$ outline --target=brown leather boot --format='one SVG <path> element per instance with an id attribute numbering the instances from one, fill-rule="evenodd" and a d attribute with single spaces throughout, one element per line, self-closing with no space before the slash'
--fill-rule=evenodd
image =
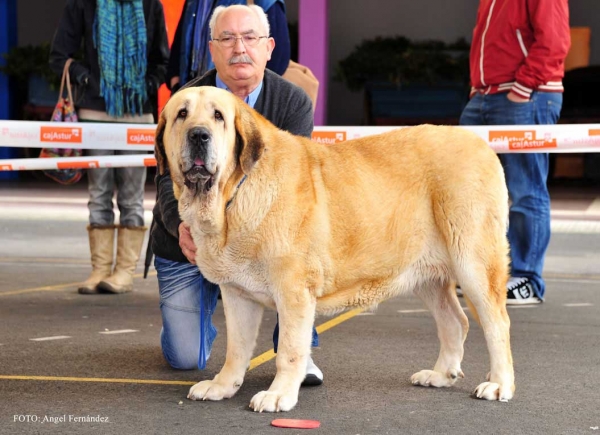
<path id="1" fill-rule="evenodd" d="M 98 286 L 101 291 L 112 293 L 124 293 L 133 291 L 133 277 L 140 255 L 147 227 L 125 227 L 119 226 L 118 229 L 116 264 L 113 273 L 110 277 L 103 279 Z"/>
<path id="2" fill-rule="evenodd" d="M 99 292 L 98 285 L 100 281 L 110 276 L 112 270 L 114 243 L 115 225 L 108 226 L 87 226 L 91 255 L 92 273 L 80 286 L 77 291 L 81 294 L 94 294 Z"/>

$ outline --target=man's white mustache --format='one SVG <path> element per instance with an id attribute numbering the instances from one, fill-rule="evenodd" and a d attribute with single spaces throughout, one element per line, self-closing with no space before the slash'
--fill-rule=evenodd
<path id="1" fill-rule="evenodd" d="M 247 55 L 241 55 L 239 56 L 235 56 L 230 59 L 228 63 L 229 65 L 242 63 L 245 64 L 253 64 L 253 62 L 251 58 Z"/>

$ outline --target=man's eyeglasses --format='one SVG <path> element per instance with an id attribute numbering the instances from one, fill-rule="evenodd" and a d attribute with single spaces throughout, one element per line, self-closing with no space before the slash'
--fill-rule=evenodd
<path id="1" fill-rule="evenodd" d="M 213 41 L 217 41 L 221 46 L 229 48 L 234 47 L 236 44 L 238 39 L 241 39 L 245 47 L 253 47 L 257 45 L 261 39 L 269 37 L 267 36 L 244 35 L 239 37 L 229 36 L 224 36 L 218 39 L 213 39 Z"/>

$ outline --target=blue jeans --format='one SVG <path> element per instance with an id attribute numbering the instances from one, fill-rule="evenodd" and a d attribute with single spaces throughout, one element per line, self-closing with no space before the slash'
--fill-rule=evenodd
<path id="1" fill-rule="evenodd" d="M 163 324 L 161 332 L 161 347 L 166 360 L 174 369 L 204 369 L 209 358 L 213 342 L 217 334 L 217 330 L 212 323 L 212 316 L 216 307 L 219 291 L 219 287 L 204 278 L 196 265 L 172 261 L 156 256 L 154 263 L 158 278 L 160 301 L 160 307 Z M 276 324 L 273 338 L 275 353 L 278 345 L 278 323 Z M 312 346 L 318 346 L 319 342 L 316 330 L 313 325 L 313 335 Z"/>
<path id="2" fill-rule="evenodd" d="M 504 170 L 507 186 L 511 201 L 509 217 L 508 239 L 510 244 L 511 276 L 529 278 L 533 285 L 536 295 L 543 300 L 545 292 L 545 283 L 542 276 L 545 255 L 550 239 L 550 199 L 546 183 L 549 169 L 549 153 L 510 153 L 499 155 Z M 460 118 L 460 125 L 517 125 L 556 124 L 559 118 L 562 105 L 562 93 L 532 92 L 530 101 L 525 103 L 515 103 L 508 100 L 506 93 L 489 95 L 475 94 L 464 109 Z"/>

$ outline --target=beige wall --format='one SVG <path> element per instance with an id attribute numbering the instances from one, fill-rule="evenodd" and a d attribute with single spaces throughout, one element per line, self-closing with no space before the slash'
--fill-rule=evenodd
<path id="1" fill-rule="evenodd" d="M 478 0 L 431 1 L 421 0 L 371 0 L 367 1 L 345 0 L 329 0 L 330 36 L 329 40 L 330 70 L 332 74 L 338 61 L 348 55 L 356 45 L 364 39 L 379 36 L 403 35 L 413 39 L 439 39 L 449 42 L 465 36 L 469 41 L 475 18 Z M 35 44 L 51 40 L 62 10 L 65 0 L 18 0 L 18 37 L 19 45 Z M 348 91 L 342 84 L 329 80 L 328 123 L 332 125 L 360 125 L 363 117 L 361 93 Z M 600 0 L 570 0 L 571 26 L 588 26 L 592 28 L 591 52 L 591 64 L 600 64 Z M 299 0 L 286 0 L 288 20 L 297 21 Z"/>

